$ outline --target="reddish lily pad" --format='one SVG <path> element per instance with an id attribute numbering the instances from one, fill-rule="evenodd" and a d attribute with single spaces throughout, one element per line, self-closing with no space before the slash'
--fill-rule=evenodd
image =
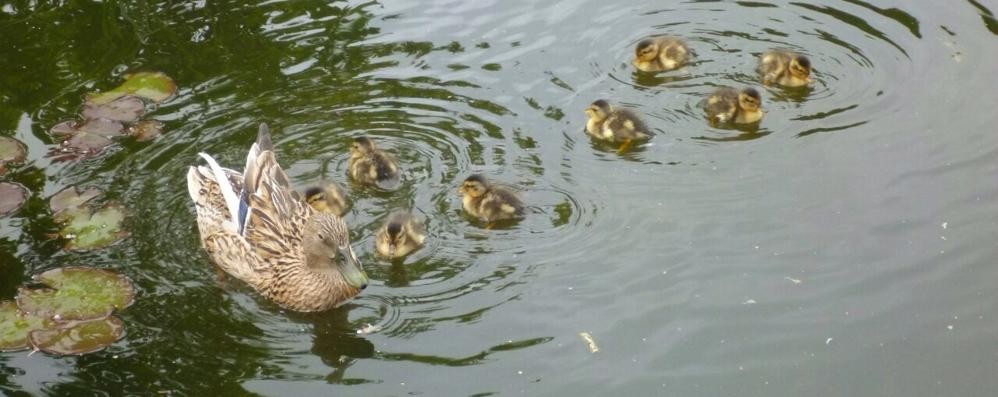
<path id="1" fill-rule="evenodd" d="M 75 210 L 63 211 L 59 220 L 65 223 L 59 234 L 67 240 L 65 249 L 82 251 L 102 248 L 112 244 L 128 236 L 129 232 L 121 230 L 121 224 L 125 216 L 125 211 L 123 207 L 116 205 L 108 205 L 93 213 L 83 208 Z"/>
<path id="2" fill-rule="evenodd" d="M 124 331 L 124 326 L 121 320 L 113 316 L 107 316 L 96 320 L 72 322 L 54 329 L 34 330 L 29 333 L 29 341 L 37 349 L 51 354 L 70 355 L 80 355 L 101 350 L 120 339 Z"/>
<path id="3" fill-rule="evenodd" d="M 82 267 L 67 267 L 47 271 L 32 278 L 52 288 L 29 289 L 20 287 L 16 299 L 18 305 L 23 312 L 60 321 L 75 320 L 87 320 L 106 316 L 116 309 L 123 309 L 132 304 L 134 300 L 135 292 L 131 282 L 127 277 L 106 270 Z"/>
<path id="4" fill-rule="evenodd" d="M 28 189 L 18 183 L 4 182 L 0 182 L 0 216 L 5 216 L 18 210 L 24 203 L 27 199 L 29 195 Z"/>
<path id="5" fill-rule="evenodd" d="M 6 164 L 18 164 L 23 163 L 26 158 L 27 152 L 26 146 L 21 142 L 15 139 L 7 137 L 0 137 L 0 176 L 4 173 L 6 168 Z"/>
<path id="6" fill-rule="evenodd" d="M 133 95 L 138 97 L 145 98 L 157 103 L 163 102 L 171 97 L 176 93 L 177 89 L 176 83 L 170 77 L 163 73 L 159 72 L 140 72 L 125 75 L 125 81 L 119 86 L 111 90 L 101 93 L 92 93 L 87 96 L 87 102 L 95 104 L 101 104 L 108 103 L 126 95 Z"/>
<path id="7" fill-rule="evenodd" d="M 53 323 L 49 320 L 45 318 L 24 313 L 18 310 L 16 303 L 13 301 L 4 301 L 0 303 L 0 352 L 21 350 L 29 347 L 28 342 L 28 335 L 31 331 L 50 327 Z"/>
<path id="8" fill-rule="evenodd" d="M 78 187 L 69 187 L 57 193 L 51 197 L 49 201 L 51 210 L 54 215 L 66 210 L 79 208 L 102 192 L 98 188 L 91 187 L 81 191 Z"/>
<path id="9" fill-rule="evenodd" d="M 130 127 L 128 129 L 129 134 L 136 138 L 136 140 L 142 142 L 154 139 L 163 133 L 163 123 L 156 120 L 144 120 L 138 122 Z"/>
<path id="10" fill-rule="evenodd" d="M 105 148 L 113 144 L 111 137 L 123 135 L 125 131 L 124 127 L 120 122 L 106 119 L 91 119 L 82 123 L 75 121 L 65 121 L 54 126 L 49 130 L 53 134 L 59 136 L 67 136 L 59 149 L 50 152 L 50 155 L 58 156 L 62 159 L 73 159 L 79 157 L 93 156 L 99 153 Z"/>
<path id="11" fill-rule="evenodd" d="M 127 123 L 136 122 L 145 112 L 145 105 L 141 98 L 133 96 L 125 96 L 106 103 L 99 103 L 86 102 L 83 107 L 81 114 L 85 119 L 101 119 L 112 120 Z"/>

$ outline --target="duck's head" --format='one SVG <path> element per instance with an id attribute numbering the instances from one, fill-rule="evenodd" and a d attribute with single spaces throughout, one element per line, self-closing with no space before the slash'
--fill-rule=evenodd
<path id="1" fill-rule="evenodd" d="M 381 234 L 382 243 L 387 245 L 389 249 L 388 257 L 395 257 L 398 247 L 407 243 L 407 233 L 404 232 L 405 224 L 404 220 L 398 219 L 390 219 L 385 227 L 385 233 Z"/>
<path id="2" fill-rule="evenodd" d="M 347 198 L 345 192 L 336 184 L 328 181 L 324 181 L 318 186 L 305 190 L 305 201 L 316 211 L 334 214 L 341 217 L 345 212 L 347 205 Z"/>
<path id="3" fill-rule="evenodd" d="M 749 111 L 758 111 L 761 105 L 761 97 L 758 91 L 753 88 L 744 88 L 739 92 L 738 99 L 738 104 L 741 109 Z"/>
<path id="4" fill-rule="evenodd" d="M 593 102 L 590 106 L 585 109 L 585 112 L 589 118 L 594 120 L 598 122 L 604 120 L 608 117 L 611 112 L 611 105 L 605 100 L 600 99 Z"/>
<path id="5" fill-rule="evenodd" d="M 475 174 L 466 178 L 459 189 L 460 194 L 475 198 L 484 195 L 488 188 L 488 185 L 485 179 L 480 175 Z"/>
<path id="6" fill-rule="evenodd" d="M 660 49 L 657 41 L 653 39 L 645 39 L 638 43 L 635 48 L 635 59 L 639 61 L 651 61 L 657 58 Z"/>
<path id="7" fill-rule="evenodd" d="M 797 55 L 791 59 L 789 66 L 789 72 L 794 77 L 801 80 L 811 81 L 810 75 L 811 73 L 811 62 L 805 55 Z"/>
<path id="8" fill-rule="evenodd" d="M 366 137 L 359 137 L 354 139 L 353 143 L 350 150 L 353 156 L 360 156 L 365 155 L 374 151 L 375 147 L 374 142 L 370 139 Z"/>
<path id="9" fill-rule="evenodd" d="M 360 262 L 353 251 L 349 241 L 349 235 L 346 223 L 340 217 L 329 214 L 319 214 L 312 217 L 305 229 L 303 244 L 308 266 L 316 270 L 333 271 L 339 273 L 344 281 L 352 288 L 363 289 L 368 285 L 368 279 Z"/>

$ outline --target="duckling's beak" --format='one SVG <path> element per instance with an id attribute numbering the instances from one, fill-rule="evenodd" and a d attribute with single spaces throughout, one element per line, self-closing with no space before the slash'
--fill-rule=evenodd
<path id="1" fill-rule="evenodd" d="M 365 273 L 362 266 L 351 247 L 348 245 L 340 248 L 340 252 L 342 259 L 339 263 L 339 270 L 348 284 L 354 288 L 365 289 L 368 284 L 368 278 Z"/>
<path id="2" fill-rule="evenodd" d="M 389 256 L 390 258 L 394 258 L 397 250 L 397 244 L 393 242 L 389 244 Z"/>

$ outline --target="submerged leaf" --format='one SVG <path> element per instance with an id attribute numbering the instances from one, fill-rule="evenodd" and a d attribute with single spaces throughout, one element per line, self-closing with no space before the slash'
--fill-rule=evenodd
<path id="1" fill-rule="evenodd" d="M 126 95 L 133 95 L 159 103 L 169 98 L 175 94 L 177 90 L 176 84 L 170 77 L 163 73 L 159 72 L 139 72 L 126 75 L 125 80 L 121 85 L 109 91 L 102 93 L 92 93 L 87 96 L 87 102 L 95 104 L 101 104 L 108 103 Z"/>
<path id="2" fill-rule="evenodd" d="M 46 330 L 35 330 L 29 333 L 29 340 L 37 349 L 51 354 L 74 355 L 80 355 L 101 350 L 118 340 L 123 334 L 124 326 L 120 319 L 112 315 L 93 320 L 69 323 L 56 329 Z"/>
<path id="3" fill-rule="evenodd" d="M 0 176 L 4 173 L 6 168 L 6 164 L 18 164 L 23 163 L 26 158 L 27 152 L 26 146 L 21 142 L 13 138 L 5 137 L 0 137 Z"/>
<path id="4" fill-rule="evenodd" d="M 101 193 L 99 189 L 95 187 L 91 187 L 84 190 L 80 191 L 79 187 L 69 187 L 52 196 L 49 200 L 52 213 L 56 214 L 64 210 L 78 208 Z"/>
<path id="5" fill-rule="evenodd" d="M 30 289 L 21 287 L 16 298 L 18 305 L 22 311 L 38 316 L 60 320 L 85 320 L 106 316 L 115 309 L 122 309 L 133 303 L 135 294 L 131 281 L 126 277 L 107 270 L 81 267 L 68 267 L 49 270 L 33 278 L 51 288 Z"/>
<path id="6" fill-rule="evenodd" d="M 163 126 L 162 122 L 155 120 L 142 120 L 128 128 L 128 133 L 137 139 L 135 140 L 142 142 L 151 140 L 162 134 Z"/>
<path id="7" fill-rule="evenodd" d="M 8 182 L 0 182 L 0 216 L 4 216 L 14 212 L 20 208 L 28 198 L 29 194 L 28 190 L 20 184 Z"/>
<path id="8" fill-rule="evenodd" d="M 73 250 L 90 250 L 105 247 L 129 235 L 129 233 L 121 230 L 121 223 L 125 215 L 125 211 L 121 206 L 109 205 L 97 211 L 92 213 L 84 209 L 64 212 L 60 219 L 66 223 L 59 233 L 63 238 L 67 239 L 66 249 Z"/>
<path id="9" fill-rule="evenodd" d="M 141 98 L 133 96 L 125 96 L 106 103 L 101 103 L 85 102 L 81 114 L 86 119 L 104 119 L 118 121 L 126 123 L 136 122 L 145 112 L 145 105 Z"/>
<path id="10" fill-rule="evenodd" d="M 24 313 L 19 311 L 14 301 L 4 301 L 0 303 L 0 352 L 20 350 L 28 348 L 28 335 L 31 331 L 50 327 L 53 323 L 45 318 Z"/>

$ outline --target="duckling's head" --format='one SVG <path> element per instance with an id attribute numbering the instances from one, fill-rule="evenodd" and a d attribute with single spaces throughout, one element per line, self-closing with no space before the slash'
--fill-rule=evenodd
<path id="1" fill-rule="evenodd" d="M 488 188 L 488 185 L 485 179 L 480 175 L 475 174 L 466 178 L 459 189 L 460 194 L 472 197 L 479 197 L 485 194 Z"/>
<path id="2" fill-rule="evenodd" d="M 811 62 L 806 56 L 802 55 L 796 55 L 791 61 L 789 65 L 789 70 L 792 75 L 797 78 L 805 80 L 810 80 L 809 76 L 811 72 Z"/>
<path id="3" fill-rule="evenodd" d="M 761 97 L 758 91 L 753 88 L 745 88 L 739 92 L 738 99 L 738 104 L 740 108 L 749 111 L 754 111 L 759 109 L 761 105 Z"/>
<path id="4" fill-rule="evenodd" d="M 645 39 L 638 43 L 635 49 L 635 58 L 640 61 L 651 61 L 658 58 L 659 46 L 656 40 L 650 39 Z"/>
<path id="5" fill-rule="evenodd" d="M 398 247 L 406 242 L 406 233 L 403 233 L 404 225 L 404 221 L 399 219 L 392 219 L 385 225 L 385 233 L 380 236 L 384 241 L 383 241 L 389 248 L 388 257 L 394 257 Z"/>
<path id="6" fill-rule="evenodd" d="M 375 150 L 374 142 L 370 139 L 366 137 L 358 137 L 355 138 L 350 150 L 352 155 L 364 155 L 370 153 Z"/>
<path id="7" fill-rule="evenodd" d="M 605 100 L 600 99 L 593 102 L 590 106 L 586 108 L 585 113 L 592 119 L 598 122 L 603 120 L 607 118 L 611 111 L 611 107 L 609 103 Z"/>
<path id="8" fill-rule="evenodd" d="M 318 186 L 312 187 L 305 190 L 305 201 L 316 211 L 334 214 L 338 216 L 342 216 L 346 210 L 347 204 L 347 198 L 344 191 L 337 184 L 327 181 L 325 181 Z"/>

